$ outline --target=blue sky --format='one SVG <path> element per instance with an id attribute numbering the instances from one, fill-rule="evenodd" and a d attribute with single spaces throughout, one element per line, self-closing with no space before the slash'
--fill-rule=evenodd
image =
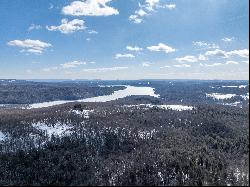
<path id="1" fill-rule="evenodd" d="M 242 79 L 248 80 L 249 74 L 249 15 L 248 0 L 133 0 L 35 0 L 0 0 L 0 17 L 2 21 L 0 29 L 0 78 L 33 79 Z"/>

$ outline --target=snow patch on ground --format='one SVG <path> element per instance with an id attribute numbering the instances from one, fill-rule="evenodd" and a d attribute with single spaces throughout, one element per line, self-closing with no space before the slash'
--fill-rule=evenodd
<path id="1" fill-rule="evenodd" d="M 152 139 L 152 138 L 157 131 L 155 129 L 148 131 L 149 130 L 139 131 L 138 130 L 138 134 L 139 138 L 144 139 Z"/>
<path id="2" fill-rule="evenodd" d="M 242 108 L 241 104 L 243 103 L 240 102 L 236 102 L 232 103 L 223 103 L 223 105 L 230 106 L 240 106 L 240 108 Z"/>
<path id="3" fill-rule="evenodd" d="M 72 127 L 66 124 L 65 124 L 58 122 L 57 123 L 52 125 L 51 123 L 50 125 L 43 123 L 45 122 L 38 122 L 33 124 L 32 125 L 32 126 L 40 131 L 45 132 L 48 137 L 51 138 L 52 135 L 61 137 L 63 136 L 70 135 L 71 133 L 71 131 Z"/>
<path id="4" fill-rule="evenodd" d="M 239 88 L 245 88 L 249 85 L 240 85 Z"/>
<path id="5" fill-rule="evenodd" d="M 149 108 L 155 108 L 153 107 L 167 110 L 173 109 L 172 110 L 180 111 L 189 110 L 193 110 L 194 108 L 193 106 L 177 105 L 159 105 L 145 104 L 141 104 L 139 105 L 123 105 L 126 107 L 134 107 L 138 108 L 142 107 Z"/>
<path id="6" fill-rule="evenodd" d="M 6 139 L 6 135 L 4 133 L 0 131 L 0 141 L 4 141 Z"/>
<path id="7" fill-rule="evenodd" d="M 92 113 L 93 113 L 94 110 L 81 110 L 83 111 L 77 110 L 70 110 L 71 113 L 78 115 L 87 119 L 89 119 L 89 115 Z"/>
<path id="8" fill-rule="evenodd" d="M 239 85 L 238 87 L 237 85 L 223 85 L 223 86 L 221 86 L 221 88 L 239 88 L 239 89 L 246 88 L 248 85 Z M 210 86 L 210 88 L 213 88 L 214 89 L 214 88 L 217 88 L 218 86 L 217 87 L 214 87 L 214 86 Z M 220 87 L 220 86 L 219 86 Z"/>
<path id="9" fill-rule="evenodd" d="M 249 100 L 249 93 L 245 94 L 247 95 L 241 95 L 241 97 L 245 100 Z"/>
<path id="10" fill-rule="evenodd" d="M 233 97 L 238 96 L 235 94 L 226 94 L 216 93 L 212 93 L 210 94 L 206 94 L 206 97 L 210 97 L 217 100 L 231 99 Z"/>

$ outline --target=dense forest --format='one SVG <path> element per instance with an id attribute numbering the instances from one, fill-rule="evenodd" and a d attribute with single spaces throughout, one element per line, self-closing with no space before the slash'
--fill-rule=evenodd
<path id="1" fill-rule="evenodd" d="M 0 108 L 0 185 L 102 185 L 161 185 L 165 186 L 188 185 L 198 186 L 203 185 L 230 185 L 245 186 L 249 185 L 249 116 L 248 99 L 240 107 L 223 105 L 213 100 L 198 100 L 202 94 L 210 89 L 220 89 L 221 93 L 229 93 L 233 91 L 239 95 L 246 94 L 248 88 L 222 87 L 221 85 L 232 85 L 232 83 L 206 82 L 197 85 L 197 82 L 174 82 L 175 87 L 168 81 L 157 81 L 148 83 L 148 81 L 136 82 L 126 82 L 132 85 L 154 85 L 161 98 L 138 96 L 133 96 L 118 100 L 104 103 L 70 103 L 46 108 L 34 109 Z M 174 104 L 188 104 L 194 108 L 191 110 L 183 110 L 167 109 L 159 106 Z M 233 82 L 239 86 L 243 83 Z"/>

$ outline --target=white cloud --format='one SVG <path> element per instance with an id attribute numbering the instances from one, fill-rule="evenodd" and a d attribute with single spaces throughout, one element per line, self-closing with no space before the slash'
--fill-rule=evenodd
<path id="1" fill-rule="evenodd" d="M 71 61 L 73 62 L 69 62 L 62 64 L 61 63 L 62 68 L 66 69 L 70 68 L 74 68 L 79 66 L 82 65 L 86 65 L 87 63 L 88 62 L 76 61 Z"/>
<path id="2" fill-rule="evenodd" d="M 81 71 L 88 72 L 94 72 L 92 73 L 101 72 L 105 72 L 114 71 L 118 71 L 128 69 L 128 67 L 112 67 L 108 68 L 100 68 L 88 69 L 84 69 Z"/>
<path id="3" fill-rule="evenodd" d="M 225 38 L 220 39 L 225 42 L 232 42 L 234 39 L 234 37 L 230 38 L 225 37 Z"/>
<path id="4" fill-rule="evenodd" d="M 188 64 L 177 64 L 175 65 L 174 66 L 174 67 L 181 68 L 188 68 L 192 66 Z"/>
<path id="5" fill-rule="evenodd" d="M 200 62 L 200 66 L 205 67 L 212 67 L 224 65 L 225 64 L 220 63 L 206 64 L 201 64 Z"/>
<path id="6" fill-rule="evenodd" d="M 129 18 L 129 20 L 137 24 L 141 23 L 143 21 L 142 17 L 141 19 L 138 15 L 131 15 Z"/>
<path id="7" fill-rule="evenodd" d="M 247 49 L 239 50 L 235 50 L 227 52 L 219 49 L 217 49 L 213 51 L 208 51 L 204 54 L 207 56 L 212 56 L 225 58 L 229 58 L 231 56 L 237 55 L 244 58 L 249 58 L 249 50 Z"/>
<path id="8" fill-rule="evenodd" d="M 144 67 L 149 67 L 154 63 L 147 62 L 143 62 L 142 65 Z"/>
<path id="9" fill-rule="evenodd" d="M 43 27 L 40 25 L 31 24 L 28 29 L 28 31 L 37 30 L 41 29 Z"/>
<path id="10" fill-rule="evenodd" d="M 209 58 L 205 56 L 200 54 L 198 58 L 198 60 L 203 61 L 209 60 L 207 59 Z"/>
<path id="11" fill-rule="evenodd" d="M 70 5 L 63 7 L 62 12 L 62 13 L 66 15 L 79 16 L 105 16 L 118 15 L 119 13 L 120 12 L 116 9 L 107 5 L 107 3 L 111 2 L 111 0 L 85 0 L 83 1 L 73 1 Z"/>
<path id="12" fill-rule="evenodd" d="M 136 57 L 132 54 L 116 54 L 115 58 L 117 59 L 122 58 L 134 58 Z"/>
<path id="13" fill-rule="evenodd" d="M 166 65 L 162 67 L 159 68 L 161 69 L 170 68 L 172 66 Z"/>
<path id="14" fill-rule="evenodd" d="M 135 11 L 135 13 L 131 15 L 130 14 L 129 20 L 137 24 L 141 23 L 143 20 L 145 16 L 147 16 L 151 15 L 151 13 L 155 11 L 159 8 L 163 8 L 167 9 L 172 10 L 176 8 L 176 5 L 174 4 L 168 4 L 162 5 L 160 2 L 160 0 L 146 0 L 144 4 L 140 4 L 139 2 L 139 9 Z"/>
<path id="15" fill-rule="evenodd" d="M 212 56 L 219 57 L 228 58 L 229 57 L 227 53 L 227 52 L 224 51 L 219 49 L 216 49 L 212 51 L 208 51 L 204 54 L 207 56 Z"/>
<path id="16" fill-rule="evenodd" d="M 244 49 L 242 50 L 234 50 L 227 53 L 229 55 L 237 55 L 244 58 L 249 58 L 249 50 L 248 49 Z"/>
<path id="17" fill-rule="evenodd" d="M 228 65 L 231 64 L 238 65 L 239 63 L 235 61 L 228 61 L 224 64 Z"/>
<path id="18" fill-rule="evenodd" d="M 219 46 L 213 43 L 209 43 L 202 41 L 194 41 L 192 42 L 194 46 L 201 48 L 208 49 L 218 49 L 219 47 Z"/>
<path id="19" fill-rule="evenodd" d="M 176 7 L 176 5 L 174 4 L 166 4 L 162 6 L 162 8 L 166 8 L 170 10 L 177 8 Z"/>
<path id="20" fill-rule="evenodd" d="M 126 49 L 130 51 L 136 51 L 136 52 L 144 50 L 141 48 L 136 46 L 132 47 L 133 46 L 127 46 Z"/>
<path id="21" fill-rule="evenodd" d="M 159 4 L 160 0 L 148 0 L 144 1 L 146 2 L 145 8 L 149 11 L 153 11 L 155 7 Z"/>
<path id="22" fill-rule="evenodd" d="M 158 51 L 156 52 L 164 51 L 162 52 L 168 53 L 175 52 L 175 49 L 162 43 L 159 43 L 157 46 L 153 46 L 147 47 L 148 50 L 153 51 Z"/>
<path id="23" fill-rule="evenodd" d="M 88 34 L 98 34 L 98 32 L 94 30 L 88 30 Z"/>
<path id="24" fill-rule="evenodd" d="M 46 43 L 39 40 L 35 40 L 27 39 L 25 40 L 17 40 L 9 41 L 7 44 L 10 46 L 14 46 L 22 48 L 21 52 L 25 52 L 38 54 L 42 54 L 45 49 L 49 47 L 53 47 L 52 46 L 50 43 Z"/>
<path id="25" fill-rule="evenodd" d="M 66 19 L 62 19 L 61 21 L 61 25 L 57 26 L 46 26 L 47 30 L 52 31 L 59 31 L 64 34 L 67 34 L 72 33 L 77 31 L 86 29 L 85 25 L 84 24 L 85 22 L 83 20 L 75 19 L 71 21 L 69 21 Z"/>
<path id="26" fill-rule="evenodd" d="M 188 62 L 196 62 L 199 60 L 194 56 L 187 56 L 180 58 L 176 58 L 176 59 L 179 63 Z"/>
<path id="27" fill-rule="evenodd" d="M 244 63 L 249 64 L 249 60 L 247 61 L 243 61 Z"/>
<path id="28" fill-rule="evenodd" d="M 148 15 L 148 13 L 147 13 L 142 9 L 138 9 L 140 10 L 136 10 L 135 13 L 137 15 L 141 17 Z"/>
<path id="29" fill-rule="evenodd" d="M 176 4 L 163 4 L 159 1 L 161 0 L 146 0 L 146 1 L 145 5 L 141 6 L 146 8 L 145 9 L 149 11 L 153 11 L 159 8 L 165 8 L 171 10 L 176 8 Z"/>
<path id="30" fill-rule="evenodd" d="M 205 56 L 200 54 L 198 57 L 190 55 L 184 57 L 178 58 L 175 59 L 180 63 L 188 62 L 192 62 L 205 61 L 209 59 Z"/>

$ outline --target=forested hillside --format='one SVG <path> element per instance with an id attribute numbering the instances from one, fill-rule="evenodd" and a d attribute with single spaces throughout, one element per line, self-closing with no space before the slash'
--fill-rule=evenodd
<path id="1" fill-rule="evenodd" d="M 149 97 L 133 97 L 106 103 L 84 103 L 80 104 L 74 103 L 47 108 L 27 110 L 13 109 L 0 109 L 0 185 L 249 185 L 249 112 L 247 107 L 242 108 L 230 106 L 201 104 L 193 105 L 193 109 L 183 110 L 167 109 Z M 145 103 L 155 103 L 150 105 Z"/>

